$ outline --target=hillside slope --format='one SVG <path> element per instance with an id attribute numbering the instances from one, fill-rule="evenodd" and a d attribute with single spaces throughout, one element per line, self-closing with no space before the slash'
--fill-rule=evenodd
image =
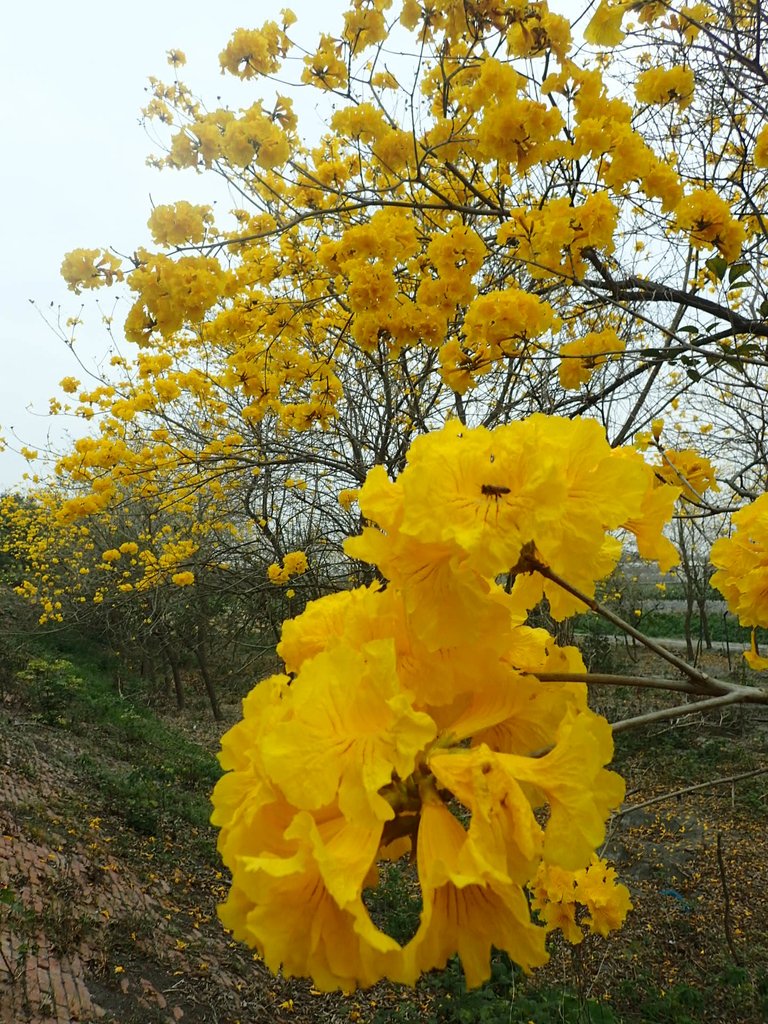
<path id="1" fill-rule="evenodd" d="M 336 997 L 325 997 L 322 1013 L 308 985 L 276 980 L 247 949 L 231 941 L 216 919 L 215 906 L 225 893 L 225 880 L 217 866 L 213 831 L 207 824 L 208 794 L 218 772 L 213 756 L 149 714 L 82 679 L 65 660 L 55 659 L 20 703 L 18 692 L 6 692 L 0 718 L 0 1020 L 4 1024 L 87 1024 L 98 1021 L 117 1024 L 225 1024 L 334 1019 Z M 41 685 L 50 703 L 39 703 Z M 305 999 L 312 1013 L 301 1010 Z"/>

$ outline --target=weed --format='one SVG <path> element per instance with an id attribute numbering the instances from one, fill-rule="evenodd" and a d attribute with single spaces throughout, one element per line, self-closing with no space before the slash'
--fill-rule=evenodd
<path id="1" fill-rule="evenodd" d="M 27 909 L 15 891 L 8 887 L 2 887 L 0 891 L 0 932 L 9 935 L 17 934 L 23 940 L 17 948 L 15 962 L 11 961 L 0 940 L 0 959 L 4 968 L 14 981 L 22 970 L 23 972 L 26 954 L 29 947 L 29 936 L 34 931 L 35 918 L 33 913 Z"/>
<path id="2" fill-rule="evenodd" d="M 400 1024 L 423 1021 L 433 1024 L 529 1024 L 532 1020 L 539 1024 L 622 1024 L 609 1005 L 590 999 L 582 999 L 572 991 L 557 987 L 531 988 L 519 970 L 504 953 L 494 950 L 491 960 L 491 977 L 486 983 L 468 991 L 458 957 L 453 957 L 442 971 L 434 971 L 420 982 L 418 988 L 419 1003 L 426 1011 L 409 1002 L 382 1010 L 374 1019 L 374 1024 L 396 1021 Z"/>
<path id="3" fill-rule="evenodd" d="M 76 913 L 75 908 L 81 895 L 81 886 L 74 877 L 68 863 L 58 864 L 56 874 L 47 876 L 41 894 L 43 898 L 43 909 L 40 915 L 40 923 L 52 948 L 59 956 L 73 952 L 86 940 L 93 929 L 92 919 L 87 912 Z"/>
<path id="4" fill-rule="evenodd" d="M 66 659 L 40 655 L 30 658 L 25 667 L 16 673 L 16 678 L 25 688 L 25 700 L 43 723 L 50 725 L 67 726 L 84 685 L 83 680 L 76 672 L 74 665 Z"/>
<path id="5" fill-rule="evenodd" d="M 380 866 L 378 886 L 374 889 L 365 890 L 364 901 L 375 924 L 403 946 L 415 933 L 418 927 L 422 904 L 414 867 L 402 861 L 387 863 Z"/>

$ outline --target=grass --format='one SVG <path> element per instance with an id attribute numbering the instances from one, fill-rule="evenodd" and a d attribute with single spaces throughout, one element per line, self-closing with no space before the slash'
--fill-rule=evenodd
<path id="1" fill-rule="evenodd" d="M 110 660 L 106 653 L 60 649 L 39 649 L 16 678 L 24 688 L 25 704 L 40 723 L 78 738 L 98 736 L 98 752 L 85 750 L 76 757 L 78 767 L 101 796 L 108 811 L 123 819 L 130 828 L 146 836 L 187 826 L 206 827 L 210 812 L 210 792 L 222 772 L 214 756 L 173 729 L 153 713 L 145 703 L 141 681 L 129 678 L 119 694 L 111 683 Z"/>
<path id="2" fill-rule="evenodd" d="M 402 1024 L 520 1024 L 622 1024 L 608 1004 L 580 995 L 568 986 L 546 986 L 534 989 L 505 953 L 493 951 L 491 962 L 491 978 L 482 986 L 468 991 L 458 957 L 452 957 L 442 971 L 433 971 L 418 982 L 413 998 L 381 1010 L 373 1018 L 373 1024 L 386 1024 L 390 1021 Z"/>
<path id="3" fill-rule="evenodd" d="M 650 637 L 684 640 L 685 636 L 685 618 L 682 612 L 668 611 L 660 607 L 645 611 L 639 616 L 630 614 L 628 617 L 632 624 Z M 738 624 L 737 618 L 729 614 L 725 616 L 721 614 L 708 616 L 708 621 L 711 639 L 718 642 L 728 642 L 738 646 L 750 644 L 751 630 Z M 590 636 L 608 636 L 623 635 L 621 631 L 609 622 L 593 614 L 575 616 L 573 622 L 575 633 Z M 699 637 L 703 637 L 700 616 L 696 612 L 691 619 L 691 635 L 695 645 Z M 762 647 L 768 645 L 768 630 L 757 629 L 757 644 Z"/>

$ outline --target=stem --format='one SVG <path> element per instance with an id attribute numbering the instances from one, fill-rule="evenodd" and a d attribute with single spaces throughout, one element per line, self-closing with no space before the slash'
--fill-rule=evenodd
<path id="1" fill-rule="evenodd" d="M 650 688 L 694 694 L 699 694 L 703 691 L 689 682 L 661 677 L 645 677 L 629 675 L 598 673 L 553 673 L 535 672 L 535 676 L 540 682 L 577 683 L 601 686 L 626 686 L 638 688 Z M 705 693 L 712 693 L 708 688 Z"/>
<path id="2" fill-rule="evenodd" d="M 612 724 L 611 728 L 614 734 L 643 725 L 658 721 L 662 721 L 695 713 L 704 710 L 741 701 L 743 696 L 739 689 L 710 699 L 650 712 L 631 718 L 622 720 Z"/>
<path id="3" fill-rule="evenodd" d="M 730 899 L 724 862 L 722 852 L 722 847 L 721 832 L 717 833 L 717 859 L 724 899 L 724 928 L 726 941 L 734 961 L 737 966 L 743 966 L 744 961 L 736 949 L 732 933 L 730 913 Z"/>
<path id="4" fill-rule="evenodd" d="M 762 774 L 768 773 L 768 766 L 726 777 L 716 779 L 686 787 L 657 796 L 615 812 L 614 818 L 618 818 L 657 803 L 682 796 L 695 791 L 731 783 Z"/>
<path id="5" fill-rule="evenodd" d="M 616 626 L 690 678 L 699 683 L 709 692 L 720 689 L 714 680 L 653 640 L 594 599 L 580 591 L 558 575 L 546 565 L 534 557 L 528 557 L 522 571 L 535 571 L 556 584 L 586 605 L 591 610 Z"/>

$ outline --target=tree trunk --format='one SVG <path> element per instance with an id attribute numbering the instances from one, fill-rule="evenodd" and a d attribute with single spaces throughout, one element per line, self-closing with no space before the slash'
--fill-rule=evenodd
<path id="1" fill-rule="evenodd" d="M 687 658 L 693 663 L 695 658 L 695 653 L 692 636 L 692 619 L 694 603 L 689 590 L 686 595 L 686 609 L 684 617 L 684 634 L 686 645 Z"/>
<path id="2" fill-rule="evenodd" d="M 200 632 L 199 634 L 195 652 L 201 674 L 209 700 L 213 716 L 216 721 L 222 721 L 222 714 L 213 682 L 208 667 L 207 653 L 205 647 L 205 642 Z"/>
<path id="3" fill-rule="evenodd" d="M 698 606 L 702 636 L 707 650 L 712 650 L 712 639 L 708 616 L 706 609 L 706 599 L 699 599 Z"/>
<path id="4" fill-rule="evenodd" d="M 170 665 L 173 678 L 177 709 L 182 710 L 185 706 L 185 696 L 183 683 L 180 672 L 178 660 L 174 651 L 170 646 L 166 648 L 166 656 Z"/>

